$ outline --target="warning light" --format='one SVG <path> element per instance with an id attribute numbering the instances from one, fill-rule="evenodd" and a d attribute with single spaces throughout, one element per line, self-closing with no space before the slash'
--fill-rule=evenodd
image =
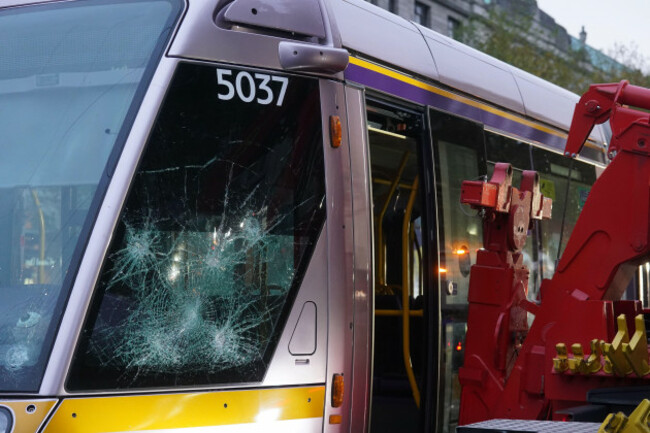
<path id="1" fill-rule="evenodd" d="M 462 342 L 459 341 L 456 346 L 456 351 L 462 351 Z"/>
<path id="2" fill-rule="evenodd" d="M 339 116 L 334 116 L 330 116 L 330 135 L 331 145 L 333 148 L 337 148 L 341 146 L 342 140 L 342 128 L 340 118 Z"/>
<path id="3" fill-rule="evenodd" d="M 453 254 L 458 255 L 463 255 L 468 253 L 469 251 L 468 247 L 464 246 L 462 246 L 458 248 L 454 250 L 453 249 Z"/>
<path id="4" fill-rule="evenodd" d="M 439 268 L 438 271 L 440 274 L 444 274 L 447 273 L 447 269 L 443 268 Z"/>
<path id="5" fill-rule="evenodd" d="M 332 407 L 337 408 L 342 406 L 344 394 L 344 379 L 342 374 L 334 374 L 333 377 L 332 384 L 331 403 Z"/>

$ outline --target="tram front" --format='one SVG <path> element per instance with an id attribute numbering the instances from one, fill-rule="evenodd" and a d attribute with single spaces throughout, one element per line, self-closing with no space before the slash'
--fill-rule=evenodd
<path id="1" fill-rule="evenodd" d="M 350 312 L 344 307 L 328 313 L 328 302 L 347 296 L 352 272 L 340 272 L 352 266 L 341 253 L 351 231 L 347 158 L 330 144 L 330 118 L 345 121 L 344 90 L 337 74 L 348 63 L 345 51 L 333 47 L 325 12 L 309 20 L 277 10 L 266 28 L 246 1 L 115 0 L 32 2 L 10 0 L 0 11 L 0 287 L 0 432 L 242 431 L 341 431 L 347 427 L 349 402 L 339 381 L 351 367 Z M 301 8 L 321 8 L 319 1 L 302 2 Z M 298 27 L 277 25 L 279 16 Z"/>

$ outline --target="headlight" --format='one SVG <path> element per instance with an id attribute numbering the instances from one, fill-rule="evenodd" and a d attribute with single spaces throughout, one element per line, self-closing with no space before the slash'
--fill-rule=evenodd
<path id="1" fill-rule="evenodd" d="M 4 407 L 0 407 L 0 433 L 8 433 L 12 431 L 13 422 L 12 415 L 8 409 Z"/>

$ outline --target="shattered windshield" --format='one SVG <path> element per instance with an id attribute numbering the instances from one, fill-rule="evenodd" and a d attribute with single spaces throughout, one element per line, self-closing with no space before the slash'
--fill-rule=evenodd
<path id="1" fill-rule="evenodd" d="M 48 5 L 11 8 L 0 11 L 0 391 L 37 392 L 67 296 L 92 218 L 91 209 L 96 208 L 97 192 L 106 181 L 103 175 L 107 161 L 128 130 L 128 125 L 154 63 L 153 53 L 158 52 L 181 5 L 171 0 L 120 1 L 54 2 Z"/>
<path id="2" fill-rule="evenodd" d="M 247 382 L 262 380 L 325 219 L 325 188 L 321 122 L 318 80 L 231 67 L 182 63 L 178 67 L 139 166 L 106 259 L 67 384 L 69 390 L 132 388 Z"/>

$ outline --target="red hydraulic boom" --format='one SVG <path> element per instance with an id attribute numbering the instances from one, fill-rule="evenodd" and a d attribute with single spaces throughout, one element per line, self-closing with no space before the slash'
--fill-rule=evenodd
<path id="1" fill-rule="evenodd" d="M 526 300 L 528 272 L 522 262 L 521 252 L 531 220 L 550 217 L 550 200 L 540 195 L 536 172 L 524 172 L 520 190 L 511 186 L 511 170 L 508 164 L 498 164 L 490 182 L 464 181 L 460 200 L 482 211 L 484 224 L 484 248 L 479 251 L 470 275 L 468 330 L 466 340 L 464 365 L 459 374 L 462 387 L 460 423 L 465 424 L 495 418 L 540 419 L 558 418 L 558 413 L 585 404 L 588 391 L 597 388 L 649 385 L 648 348 L 643 314 L 641 302 L 620 300 L 638 265 L 650 257 L 650 113 L 639 109 L 650 110 L 650 90 L 623 82 L 616 84 L 593 84 L 577 103 L 564 154 L 572 159 L 577 156 L 594 126 L 609 120 L 613 133 L 608 153 L 611 162 L 594 184 L 552 279 L 542 281 L 539 303 Z M 535 315 L 529 330 L 525 312 Z"/>

